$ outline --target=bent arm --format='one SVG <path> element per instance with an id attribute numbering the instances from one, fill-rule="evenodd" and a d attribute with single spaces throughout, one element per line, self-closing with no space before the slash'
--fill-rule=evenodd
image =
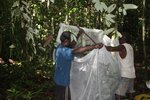
<path id="1" fill-rule="evenodd" d="M 121 51 L 125 48 L 124 47 L 123 45 L 120 45 L 116 47 L 106 46 L 105 46 L 108 51 Z"/>

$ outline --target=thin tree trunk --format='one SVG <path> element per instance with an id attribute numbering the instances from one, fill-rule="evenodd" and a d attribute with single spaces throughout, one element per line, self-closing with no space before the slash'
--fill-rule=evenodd
<path id="1" fill-rule="evenodd" d="M 143 46 L 144 58 L 145 72 L 145 80 L 147 80 L 147 69 L 148 71 L 146 58 L 146 53 L 145 40 L 145 4 L 146 0 L 143 0 L 143 15 L 142 26 L 143 40 Z"/>

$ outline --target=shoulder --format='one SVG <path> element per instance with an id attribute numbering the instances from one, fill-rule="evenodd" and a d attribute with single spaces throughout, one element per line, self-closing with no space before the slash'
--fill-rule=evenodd
<path id="1" fill-rule="evenodd" d="M 124 48 L 132 48 L 133 49 L 131 45 L 128 43 L 127 43 L 122 44 L 126 47 Z"/>
<path id="2" fill-rule="evenodd" d="M 65 47 L 61 45 L 60 44 L 57 48 L 59 51 L 64 52 L 68 52 L 73 50 L 73 49 L 66 47 Z"/>

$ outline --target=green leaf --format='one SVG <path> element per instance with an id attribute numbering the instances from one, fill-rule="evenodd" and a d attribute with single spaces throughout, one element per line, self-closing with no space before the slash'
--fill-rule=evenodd
<path id="1" fill-rule="evenodd" d="M 119 7 L 119 12 L 122 12 L 123 11 L 122 7 Z"/>
<path id="2" fill-rule="evenodd" d="M 130 9 L 137 9 L 137 7 L 139 7 L 134 4 L 123 4 L 124 9 L 127 9 L 125 10 Z"/>
<path id="3" fill-rule="evenodd" d="M 86 44 L 85 40 L 82 40 L 82 46 L 85 47 L 86 45 Z"/>
<path id="4" fill-rule="evenodd" d="M 127 10 L 123 9 L 123 15 L 127 15 L 126 11 Z"/>
<path id="5" fill-rule="evenodd" d="M 15 1 L 17 2 L 14 2 L 12 7 L 16 7 L 17 5 L 18 3 L 19 5 L 19 1 Z"/>
<path id="6" fill-rule="evenodd" d="M 13 44 L 8 47 L 12 49 L 15 48 L 15 44 L 14 46 Z"/>
<path id="7" fill-rule="evenodd" d="M 20 11 L 23 11 L 23 7 L 24 9 L 23 5 L 21 8 L 20 6 Z"/>
<path id="8" fill-rule="evenodd" d="M 111 23 L 107 20 L 105 20 L 107 26 L 108 26 L 109 28 Z"/>
<path id="9" fill-rule="evenodd" d="M 41 46 L 39 46 L 39 49 L 43 50 L 41 51 L 46 51 L 46 49 Z"/>
<path id="10" fill-rule="evenodd" d="M 73 37 L 75 41 L 76 43 L 77 41 L 77 39 L 74 34 Z"/>
<path id="11" fill-rule="evenodd" d="M 29 10 L 26 8 L 25 9 L 28 14 L 31 14 Z"/>
<path id="12" fill-rule="evenodd" d="M 98 12 L 100 9 L 101 13 L 103 11 L 102 6 L 101 7 L 99 2 L 96 2 L 96 4 L 94 6 Z"/>
<path id="13" fill-rule="evenodd" d="M 34 29 L 30 27 L 28 29 L 29 33 L 30 32 L 36 35 L 37 35 L 39 31 L 36 29 Z"/>
<path id="14" fill-rule="evenodd" d="M 104 34 L 108 35 L 110 33 L 113 31 L 114 31 L 115 28 L 111 28 L 107 30 L 106 30 Z"/>
<path id="15" fill-rule="evenodd" d="M 11 12 L 11 16 L 13 19 L 14 14 L 14 10 L 12 11 Z"/>
<path id="16" fill-rule="evenodd" d="M 96 34 L 100 34 L 104 31 L 101 30 Z"/>
<path id="17" fill-rule="evenodd" d="M 15 92 L 13 90 L 9 89 L 6 91 L 11 92 Z"/>
<path id="18" fill-rule="evenodd" d="M 28 3 L 24 1 L 20 1 L 25 5 L 29 4 Z"/>
<path id="19" fill-rule="evenodd" d="M 73 36 L 75 35 L 71 34 L 71 43 L 73 41 L 74 37 Z"/>
<path id="20" fill-rule="evenodd" d="M 122 37 L 122 34 L 121 33 L 117 31 L 117 35 L 120 37 Z"/>
<path id="21" fill-rule="evenodd" d="M 46 1 L 45 0 L 41 0 L 42 3 Z"/>
<path id="22" fill-rule="evenodd" d="M 113 23 L 115 23 L 115 22 L 112 18 L 116 17 L 114 16 L 116 15 L 108 14 L 107 13 L 106 18 L 107 20 Z"/>
<path id="23" fill-rule="evenodd" d="M 107 7 L 105 3 L 101 2 L 102 9 L 103 7 L 106 11 L 107 9 Z"/>
<path id="24" fill-rule="evenodd" d="M 24 22 L 21 22 L 21 26 L 23 29 L 24 25 Z"/>
<path id="25" fill-rule="evenodd" d="M 51 0 L 52 3 L 54 3 L 54 0 Z"/>
<path id="26" fill-rule="evenodd" d="M 99 2 L 99 0 L 92 0 L 93 3 Z"/>
<path id="27" fill-rule="evenodd" d="M 29 19 L 30 21 L 30 18 L 27 14 L 23 13 L 23 15 L 24 19 L 28 21 Z"/>
<path id="28" fill-rule="evenodd" d="M 116 4 L 113 4 L 109 6 L 107 10 L 108 13 L 110 13 L 116 8 Z"/>

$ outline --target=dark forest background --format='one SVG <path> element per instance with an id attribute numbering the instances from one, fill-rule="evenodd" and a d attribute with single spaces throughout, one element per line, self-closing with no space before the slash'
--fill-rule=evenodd
<path id="1" fill-rule="evenodd" d="M 58 25 L 61 23 L 94 29 L 101 29 L 103 30 L 107 28 L 106 24 L 101 20 L 104 14 L 96 10 L 92 1 L 93 0 L 1 0 L 0 3 L 0 100 L 55 100 L 54 90 L 55 92 L 53 77 L 54 75 L 55 65 L 53 61 L 53 51 L 55 47 L 56 38 L 59 30 Z M 117 16 L 114 20 L 117 22 L 111 24 L 111 27 L 115 27 L 120 32 L 125 31 L 130 34 L 130 42 L 134 49 L 134 53 L 136 73 L 134 97 L 141 94 L 150 94 L 150 90 L 146 87 L 146 81 L 150 80 L 150 45 L 150 0 L 99 0 L 109 6 L 112 4 L 116 4 L 117 5 L 116 9 L 112 13 Z M 134 4 L 138 6 L 138 9 L 133 9 L 127 10 L 127 15 L 117 13 L 119 7 L 124 4 Z M 70 17 L 66 21 L 66 16 Z M 110 38 L 111 38 L 112 34 L 109 34 Z"/>

